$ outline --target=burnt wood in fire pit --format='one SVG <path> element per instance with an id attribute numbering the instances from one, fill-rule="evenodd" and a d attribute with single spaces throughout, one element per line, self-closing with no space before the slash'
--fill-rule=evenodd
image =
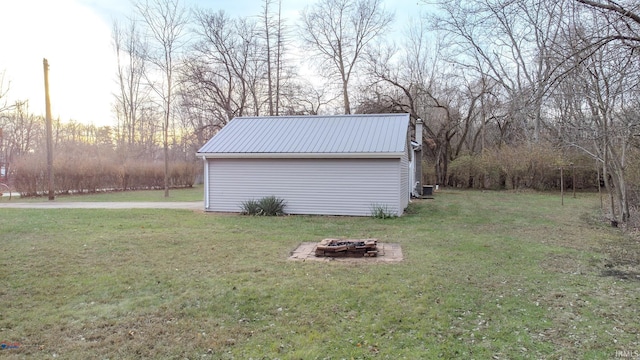
<path id="1" fill-rule="evenodd" d="M 377 239 L 324 239 L 316 246 L 315 255 L 319 257 L 321 256 L 328 257 L 374 257 L 378 255 L 377 246 Z"/>

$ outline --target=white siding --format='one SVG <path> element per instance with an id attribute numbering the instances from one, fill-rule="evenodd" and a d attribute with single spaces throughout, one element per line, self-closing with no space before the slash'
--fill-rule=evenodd
<path id="1" fill-rule="evenodd" d="M 369 216 L 373 205 L 384 205 L 399 216 L 408 203 L 408 164 L 405 156 L 404 160 L 398 159 L 208 159 L 209 179 L 209 211 L 240 212 L 243 201 L 272 195 L 286 200 L 287 205 L 285 211 L 291 214 L 312 214 Z"/>
<path id="2" fill-rule="evenodd" d="M 401 190 L 399 196 L 400 196 L 401 208 L 403 210 L 408 206 L 411 188 L 409 186 L 409 170 L 410 172 L 409 165 L 408 154 L 406 151 L 404 155 L 400 161 L 400 178 Z"/>
<path id="3" fill-rule="evenodd" d="M 416 167 L 415 160 L 416 162 L 415 153 L 414 151 L 412 159 L 409 164 L 409 181 L 408 185 L 411 193 L 411 196 L 417 196 L 415 182 L 415 171 L 416 173 L 415 165 Z"/>

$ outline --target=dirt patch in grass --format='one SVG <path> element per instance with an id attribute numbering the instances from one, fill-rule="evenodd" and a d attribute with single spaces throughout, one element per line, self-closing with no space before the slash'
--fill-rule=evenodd
<path id="1" fill-rule="evenodd" d="M 598 246 L 586 246 L 583 250 L 590 251 L 600 256 L 586 261 L 579 254 L 567 253 L 552 254 L 547 256 L 541 264 L 542 269 L 563 274 L 583 275 L 592 272 L 604 277 L 612 277 L 623 280 L 640 281 L 640 240 L 626 235 L 623 241 L 618 238 L 612 241 L 604 241 Z M 574 244 L 569 245 L 576 248 Z"/>
<path id="2" fill-rule="evenodd" d="M 611 277 L 623 280 L 640 281 L 640 232 L 610 228 L 603 217 L 586 213 L 579 217 L 581 223 L 575 223 L 570 226 L 555 229 L 544 232 L 544 238 L 539 242 L 574 250 L 568 252 L 564 250 L 547 254 L 541 262 L 541 267 L 546 270 L 564 274 L 579 274 L 594 273 L 604 277 Z M 528 234 L 526 229 L 520 232 L 524 237 Z M 546 226 L 534 230 L 546 229 Z"/>
<path id="3" fill-rule="evenodd" d="M 556 272 L 564 274 L 579 274 L 583 272 L 584 268 L 584 264 L 576 255 L 572 254 L 563 253 L 561 254 L 548 254 L 545 258 L 541 263 L 541 266 L 544 270 Z"/>
<path id="4" fill-rule="evenodd" d="M 621 239 L 619 238 L 613 241 L 607 241 L 602 244 L 601 252 L 605 255 L 602 266 L 601 273 L 602 276 L 609 276 L 625 280 L 640 281 L 640 239 L 637 234 L 628 234 Z"/>

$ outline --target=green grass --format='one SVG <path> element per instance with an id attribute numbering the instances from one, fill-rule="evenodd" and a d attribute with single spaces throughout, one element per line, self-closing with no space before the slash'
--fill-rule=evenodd
<path id="1" fill-rule="evenodd" d="M 164 190 L 150 190 L 128 191 L 104 192 L 91 194 L 69 195 L 56 195 L 54 201 L 63 202 L 167 202 L 179 202 L 202 201 L 204 197 L 203 189 L 202 185 L 196 185 L 191 188 L 170 189 L 168 198 L 164 198 Z M 26 198 L 14 197 L 10 199 L 7 197 L 0 197 L 0 203 L 5 202 L 47 202 L 49 201 L 47 196 Z"/>
<path id="2" fill-rule="evenodd" d="M 638 301 L 640 294 L 638 269 L 638 242 L 596 222 L 598 201 L 595 195 L 582 194 L 561 206 L 558 195 L 528 193 L 440 191 L 434 199 L 414 202 L 404 217 L 389 219 L 308 216 L 256 217 L 211 214 L 179 210 L 73 210 L 0 209 L 0 285 L 0 341 L 19 343 L 19 349 L 0 350 L 2 358 L 53 357 L 68 359 L 105 358 L 318 359 L 568 359 L 614 359 L 617 351 L 635 351 L 639 348 Z M 372 238 L 401 244 L 406 260 L 392 265 L 333 262 L 295 262 L 286 258 L 299 243 L 328 237 Z"/>

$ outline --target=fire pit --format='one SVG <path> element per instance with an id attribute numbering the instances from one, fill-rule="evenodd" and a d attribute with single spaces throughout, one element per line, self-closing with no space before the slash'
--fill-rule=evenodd
<path id="1" fill-rule="evenodd" d="M 399 262 L 403 260 L 402 250 L 400 244 L 378 242 L 374 239 L 355 240 L 326 239 L 326 243 L 322 245 L 322 242 L 304 242 L 300 244 L 290 253 L 289 260 L 300 261 L 307 261 L 330 262 L 334 261 L 341 262 L 386 263 L 392 263 Z M 320 247 L 320 251 L 316 251 L 319 246 L 323 246 L 327 246 L 330 240 L 336 240 L 336 242 L 356 241 L 358 246 L 362 246 L 361 241 L 366 245 L 368 240 L 372 240 L 376 242 L 376 248 L 369 247 L 369 251 L 377 251 L 369 253 L 366 258 L 367 249 L 363 253 L 360 248 L 360 253 L 350 253 L 346 250 L 340 251 L 330 251 L 339 249 L 337 244 L 333 250 L 330 246 L 329 249 Z"/>
<path id="2" fill-rule="evenodd" d="M 377 244 L 377 239 L 324 239 L 318 243 L 315 252 L 315 257 L 375 257 L 378 255 Z"/>

